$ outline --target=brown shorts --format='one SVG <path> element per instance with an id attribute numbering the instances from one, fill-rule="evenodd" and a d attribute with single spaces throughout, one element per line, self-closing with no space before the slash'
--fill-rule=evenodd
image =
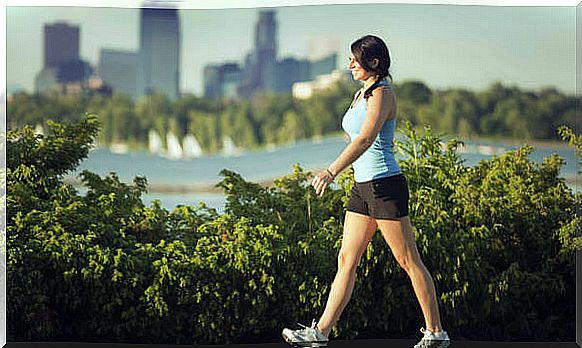
<path id="1" fill-rule="evenodd" d="M 349 211 L 365 215 L 378 219 L 394 219 L 404 217 L 408 215 L 408 206 L 409 194 L 407 181 L 403 174 L 392 176 L 359 183 L 355 182 L 350 194 L 350 198 L 348 202 L 347 209 Z"/>

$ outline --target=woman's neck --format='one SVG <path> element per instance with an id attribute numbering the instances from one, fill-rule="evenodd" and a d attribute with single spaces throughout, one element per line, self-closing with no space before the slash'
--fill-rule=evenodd
<path id="1" fill-rule="evenodd" d="M 364 84 L 363 89 L 366 90 L 373 85 L 376 81 L 376 76 L 370 76 L 368 79 L 364 80 Z"/>

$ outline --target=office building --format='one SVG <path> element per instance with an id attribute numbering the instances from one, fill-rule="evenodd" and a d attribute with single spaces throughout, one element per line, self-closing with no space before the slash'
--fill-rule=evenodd
<path id="1" fill-rule="evenodd" d="M 268 77 L 272 79 L 268 89 L 276 93 L 291 93 L 291 90 L 293 83 L 301 81 L 306 81 L 310 79 L 310 62 L 304 59 L 286 58 L 277 63 L 275 73 Z"/>
<path id="2" fill-rule="evenodd" d="M 277 25 L 274 11 L 263 11 L 259 13 L 259 19 L 255 27 L 255 38 L 253 51 L 246 57 L 244 69 L 242 73 L 243 80 L 239 90 L 240 95 L 247 98 L 252 98 L 256 92 L 270 89 L 268 83 L 272 83 L 276 69 L 277 59 Z"/>
<path id="3" fill-rule="evenodd" d="M 333 70 L 331 73 L 317 76 L 317 78 L 313 80 L 294 83 L 292 87 L 292 93 L 293 97 L 300 99 L 307 99 L 311 97 L 314 93 L 330 88 L 339 82 L 344 81 L 350 81 L 351 77 L 351 72 L 346 73 L 345 71 Z"/>
<path id="4" fill-rule="evenodd" d="M 203 75 L 204 83 L 204 96 L 207 98 L 216 99 L 222 97 L 221 92 L 222 89 L 221 84 L 221 65 L 209 65 L 204 67 Z"/>
<path id="5" fill-rule="evenodd" d="M 155 92 L 160 92 L 165 94 L 171 99 L 179 98 L 181 41 L 180 24 L 178 14 L 178 10 L 174 8 L 164 7 L 156 2 L 149 2 L 144 5 L 155 7 L 142 8 L 140 22 L 140 53 L 142 61 L 139 82 L 139 88 L 143 93 L 147 94 Z"/>
<path id="6" fill-rule="evenodd" d="M 52 68 L 44 67 L 40 72 L 36 74 L 34 83 L 35 89 L 35 93 L 45 93 L 53 87 L 58 84 L 57 75 L 57 68 Z"/>
<path id="7" fill-rule="evenodd" d="M 315 80 L 318 76 L 323 75 L 329 74 L 336 69 L 337 65 L 337 53 L 333 53 L 329 55 L 320 59 L 316 60 L 310 62 L 310 73 L 309 80 Z"/>
<path id="8" fill-rule="evenodd" d="M 220 65 L 209 65 L 204 68 L 204 93 L 205 97 L 214 99 L 219 98 L 235 99 L 239 97 L 239 88 L 242 78 L 242 72 L 238 64 L 234 63 L 228 63 Z"/>
<path id="9" fill-rule="evenodd" d="M 44 60 L 43 68 L 55 68 L 60 64 L 72 60 L 79 60 L 80 34 L 80 28 L 77 26 L 71 26 L 63 22 L 58 22 L 54 24 L 44 24 L 44 47 L 43 45 Z"/>
<path id="10" fill-rule="evenodd" d="M 109 49 L 100 49 L 98 71 L 100 78 L 108 84 L 114 90 L 125 94 L 135 101 L 140 98 L 142 94 L 139 88 L 139 80 L 138 82 L 141 61 L 139 53 L 135 52 Z"/>
<path id="11" fill-rule="evenodd" d="M 64 84 L 84 81 L 92 75 L 93 71 L 92 67 L 85 61 L 79 58 L 79 46 L 80 28 L 63 22 L 57 22 L 56 24 L 44 24 L 43 57 L 43 68 L 35 77 L 35 92 L 39 93 L 43 93 L 53 88 L 58 84 Z"/>

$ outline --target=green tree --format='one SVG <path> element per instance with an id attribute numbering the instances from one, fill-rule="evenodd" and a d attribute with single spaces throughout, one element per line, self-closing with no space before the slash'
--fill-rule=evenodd
<path id="1" fill-rule="evenodd" d="M 286 143 L 305 138 L 306 131 L 305 128 L 305 123 L 300 116 L 296 113 L 292 111 L 289 111 L 284 114 L 281 127 L 279 128 L 277 142 L 280 143 Z"/>
<path id="2" fill-rule="evenodd" d="M 431 89 L 422 82 L 418 81 L 406 81 L 402 83 L 397 85 L 397 91 L 398 99 L 404 101 L 412 102 L 414 104 L 428 104 L 431 99 L 432 93 Z"/>
<path id="3" fill-rule="evenodd" d="M 168 131 L 168 120 L 173 113 L 171 101 L 165 95 L 156 93 L 148 95 L 140 100 L 136 104 L 136 115 L 138 118 L 140 127 L 143 131 L 142 137 L 146 138 L 150 129 L 154 129 L 164 139 L 165 135 Z"/>
<path id="4" fill-rule="evenodd" d="M 203 112 L 190 111 L 189 133 L 193 134 L 198 140 L 204 151 L 218 151 L 222 146 L 222 138 L 219 126 L 219 117 L 216 115 Z"/>
<path id="5" fill-rule="evenodd" d="M 223 126 L 231 129 L 229 136 L 231 136 L 234 142 L 243 146 L 252 148 L 258 145 L 256 126 L 252 120 L 249 103 L 241 101 L 240 103 L 229 107 L 227 112 L 231 114 L 231 124 Z"/>

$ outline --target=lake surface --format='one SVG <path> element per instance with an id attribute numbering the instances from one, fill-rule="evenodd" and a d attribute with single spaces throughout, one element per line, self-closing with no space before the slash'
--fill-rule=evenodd
<path id="1" fill-rule="evenodd" d="M 90 152 L 88 159 L 82 162 L 74 173 L 68 176 L 72 179 L 85 168 L 103 177 L 111 172 L 115 172 L 123 182 L 131 182 L 135 176 L 145 176 L 152 191 L 164 190 L 166 192 L 149 192 L 143 199 L 148 206 L 154 199 L 159 199 L 163 207 L 170 210 L 179 204 L 196 205 L 201 201 L 222 213 L 225 201 L 224 196 L 220 193 L 206 192 L 221 180 L 219 173 L 224 168 L 237 172 L 246 180 L 257 182 L 268 181 L 291 173 L 293 165 L 297 163 L 306 170 L 315 170 L 324 168 L 340 154 L 347 144 L 346 140 L 340 136 L 321 139 L 317 141 L 307 140 L 269 150 L 248 151 L 236 156 L 211 155 L 189 160 L 172 160 L 145 152 L 114 153 L 107 149 L 96 149 Z M 519 146 L 496 143 L 478 142 L 467 142 L 461 156 L 467 165 L 472 166 L 486 159 L 491 159 L 492 154 L 498 155 L 510 150 L 515 150 Z M 574 148 L 562 147 L 538 146 L 530 157 L 533 161 L 541 163 L 545 157 L 555 153 L 563 157 L 566 163 L 562 170 L 561 175 L 571 180 L 576 176 L 578 166 Z M 192 193 L 182 193 L 196 191 Z"/>

